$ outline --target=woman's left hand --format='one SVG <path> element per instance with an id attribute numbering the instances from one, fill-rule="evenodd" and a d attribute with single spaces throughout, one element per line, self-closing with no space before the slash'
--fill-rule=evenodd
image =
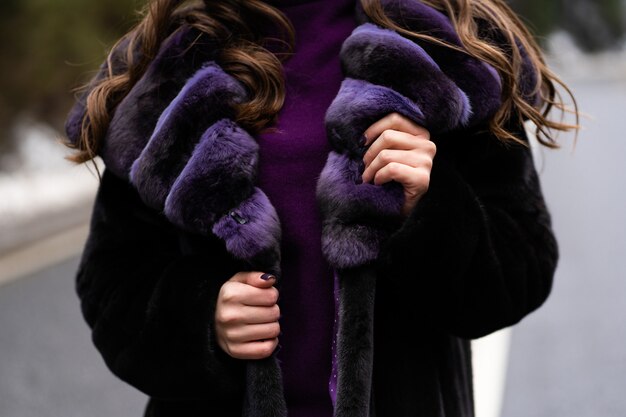
<path id="1" fill-rule="evenodd" d="M 374 181 L 374 184 L 379 185 L 394 180 L 402 184 L 404 189 L 405 201 L 401 212 L 403 216 L 407 216 L 428 189 L 433 161 L 436 151 L 436 146 L 430 139 L 430 132 L 402 115 L 394 112 L 389 114 L 370 126 L 364 133 L 366 139 L 365 146 L 372 144 L 363 157 L 365 167 L 362 177 L 364 182 Z"/>

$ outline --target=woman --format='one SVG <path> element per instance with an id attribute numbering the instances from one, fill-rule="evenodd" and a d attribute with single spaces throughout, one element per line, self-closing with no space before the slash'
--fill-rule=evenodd
<path id="1" fill-rule="evenodd" d="M 501 0 L 431 1 L 405 0 L 227 0 L 181 6 L 182 1 L 152 0 L 141 23 L 118 43 L 67 120 L 67 134 L 78 163 L 100 155 L 107 164 L 94 208 L 90 234 L 78 272 L 77 289 L 96 346 L 114 374 L 150 396 L 146 416 L 472 416 L 473 408 L 469 341 L 515 323 L 542 304 L 549 294 L 558 253 L 522 123 L 534 121 L 542 144 L 555 148 L 551 132 L 572 127 L 546 119 L 551 106 L 562 107 L 554 86 L 560 82 L 546 69 L 536 44 L 516 17 Z"/>

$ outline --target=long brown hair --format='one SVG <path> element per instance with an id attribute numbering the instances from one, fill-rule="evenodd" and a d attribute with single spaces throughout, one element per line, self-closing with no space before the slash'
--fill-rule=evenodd
<path id="1" fill-rule="evenodd" d="M 207 0 L 190 2 L 183 0 L 150 0 L 141 13 L 142 18 L 136 26 L 112 47 L 105 64 L 105 75 L 82 89 L 90 90 L 85 99 L 86 112 L 83 118 L 79 141 L 75 144 L 66 142 L 68 146 L 77 150 L 69 159 L 78 163 L 89 161 L 96 156 L 109 125 L 115 108 L 145 72 L 150 62 L 156 55 L 164 39 L 182 25 L 194 27 L 211 38 L 221 42 L 219 61 L 222 68 L 245 85 L 250 94 L 250 100 L 239 104 L 234 104 L 237 122 L 252 132 L 257 132 L 273 122 L 284 102 L 285 88 L 281 62 L 292 52 L 295 41 L 295 31 L 291 23 L 282 12 L 259 0 Z M 269 21 L 278 27 L 281 38 L 263 37 L 259 28 Z M 274 40 L 283 45 L 282 51 L 271 53 L 263 46 Z"/>
<path id="2" fill-rule="evenodd" d="M 261 132 L 274 122 L 285 98 L 285 88 L 281 62 L 294 51 L 295 31 L 288 18 L 279 10 L 260 0 L 203 0 L 190 3 L 184 0 L 150 0 L 143 12 L 140 22 L 113 47 L 107 59 L 104 76 L 90 87 L 86 99 L 86 110 L 78 143 L 67 145 L 77 150 L 70 159 L 78 163 L 89 161 L 95 157 L 108 128 L 114 109 L 144 73 L 165 38 L 183 24 L 189 25 L 212 37 L 223 41 L 219 61 L 224 70 L 243 83 L 251 94 L 249 101 L 236 105 L 236 122 L 253 133 Z M 553 131 L 568 131 L 578 126 L 548 119 L 548 113 L 555 107 L 565 112 L 566 108 L 557 87 L 561 87 L 572 99 L 577 122 L 576 101 L 567 86 L 549 70 L 544 61 L 539 47 L 528 30 L 503 0 L 413 0 L 423 2 L 446 13 L 454 25 L 467 53 L 492 65 L 499 73 L 503 81 L 503 105 L 490 123 L 490 130 L 503 142 L 519 140 L 504 127 L 514 108 L 521 119 L 529 119 L 537 126 L 537 140 L 547 147 L 557 147 Z M 410 31 L 387 16 L 379 0 L 361 0 L 364 11 L 374 23 L 397 31 L 407 36 L 459 49 L 430 36 Z M 517 44 L 521 45 L 527 53 L 537 75 L 536 91 L 542 98 L 540 106 L 530 105 L 520 91 L 519 80 L 523 59 Z M 499 30 L 506 41 L 504 47 L 479 36 L 478 21 L 486 22 Z M 269 38 L 262 34 L 260 28 L 267 22 L 273 23 L 282 35 L 279 39 Z M 284 45 L 284 51 L 271 53 L 265 46 L 271 41 L 278 41 Z"/>
<path id="3" fill-rule="evenodd" d="M 466 51 L 471 55 L 492 65 L 498 72 L 502 80 L 502 106 L 489 124 L 490 130 L 502 141 L 521 142 L 517 137 L 506 129 L 505 125 L 515 108 L 520 121 L 530 120 L 536 128 L 536 138 L 541 144 L 550 148 L 558 148 L 554 132 L 578 129 L 579 116 L 577 102 L 572 92 L 564 82 L 550 70 L 546 64 L 539 46 L 530 32 L 520 19 L 503 0 L 416 0 L 445 12 L 450 18 Z M 365 11 L 373 21 L 381 26 L 391 28 L 410 37 L 421 39 L 455 49 L 462 50 L 433 37 L 408 30 L 386 16 L 379 0 L 361 0 Z M 522 50 L 526 53 L 536 76 L 534 91 L 540 98 L 538 106 L 531 105 L 522 93 L 520 85 L 523 61 Z M 493 28 L 504 38 L 504 44 L 498 44 L 478 35 L 480 21 L 486 26 Z M 561 111 L 560 121 L 551 120 L 548 116 L 554 108 Z M 575 120 L 574 124 L 563 123 L 564 113 L 573 113 Z M 571 99 L 573 109 L 569 109 L 564 101 L 560 89 Z"/>

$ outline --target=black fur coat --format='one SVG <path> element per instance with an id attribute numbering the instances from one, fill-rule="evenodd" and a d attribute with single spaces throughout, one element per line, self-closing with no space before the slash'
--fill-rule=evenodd
<path id="1" fill-rule="evenodd" d="M 529 148 L 519 145 L 504 146 L 484 128 L 500 104 L 500 80 L 493 68 L 466 55 L 431 44 L 416 42 L 369 22 L 358 4 L 355 14 L 361 24 L 342 44 L 341 62 L 345 80 L 326 113 L 325 125 L 332 149 L 318 182 L 317 195 L 323 219 L 322 249 L 330 265 L 337 271 L 340 283 L 336 417 L 456 417 L 473 415 L 472 382 L 469 340 L 513 324 L 541 305 L 550 292 L 558 252 Z M 218 348 L 212 332 L 216 297 L 223 282 L 241 270 L 263 270 L 280 275 L 280 220 L 267 196 L 255 184 L 258 145 L 252 136 L 233 121 L 232 103 L 247 99 L 244 87 L 219 67 L 217 43 L 185 27 L 168 38 L 146 73 L 117 108 L 100 154 L 107 166 L 94 207 L 90 235 L 78 270 L 77 289 L 85 318 L 93 330 L 93 340 L 114 374 L 151 396 L 147 416 L 241 416 L 277 417 L 286 415 L 279 365 L 273 357 L 258 362 L 232 359 Z M 398 112 L 429 129 L 438 148 L 428 192 L 406 218 L 400 216 L 403 192 L 395 181 L 381 186 L 360 183 L 362 147 L 358 139 L 368 126 L 390 112 Z M 385 0 L 388 13 L 414 28 L 458 45 L 458 39 L 446 16 L 414 0 Z M 66 125 L 69 140 L 76 140 L 85 106 L 79 101 L 71 112 Z M 533 103 L 534 73 L 526 67 L 521 80 L 522 93 Z M 523 127 L 511 121 L 509 129 L 526 141 Z"/>

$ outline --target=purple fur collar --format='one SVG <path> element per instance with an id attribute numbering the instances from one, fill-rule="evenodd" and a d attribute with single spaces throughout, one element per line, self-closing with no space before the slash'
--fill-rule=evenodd
<path id="1" fill-rule="evenodd" d="M 170 36 L 144 76 L 117 108 L 101 152 L 108 169 L 132 182 L 147 205 L 164 212 L 172 222 L 185 229 L 202 234 L 213 234 L 224 240 L 227 250 L 237 258 L 248 261 L 255 268 L 280 273 L 280 222 L 272 205 L 262 190 L 255 186 L 258 145 L 253 137 L 234 122 L 231 104 L 246 99 L 244 87 L 220 68 L 206 44 L 188 48 L 190 41 L 198 35 L 190 29 L 182 29 Z M 329 264 L 338 269 L 357 267 L 375 259 L 383 240 L 399 226 L 403 195 L 401 187 L 394 182 L 380 186 L 360 183 L 362 148 L 357 141 L 368 126 L 390 112 L 398 112 L 429 129 L 435 135 L 472 127 L 485 122 L 500 107 L 500 78 L 493 68 L 462 53 L 428 43 L 412 41 L 395 32 L 369 23 L 358 1 L 355 14 L 361 23 L 343 43 L 340 56 L 345 78 L 337 95 L 327 110 L 325 124 L 332 150 L 318 181 L 317 194 L 323 217 L 322 249 Z M 407 24 L 414 30 L 434 35 L 456 45 L 461 43 L 446 15 L 417 1 L 387 0 L 382 2 L 391 17 Z M 67 122 L 68 138 L 76 139 L 84 108 L 78 103 Z"/>

